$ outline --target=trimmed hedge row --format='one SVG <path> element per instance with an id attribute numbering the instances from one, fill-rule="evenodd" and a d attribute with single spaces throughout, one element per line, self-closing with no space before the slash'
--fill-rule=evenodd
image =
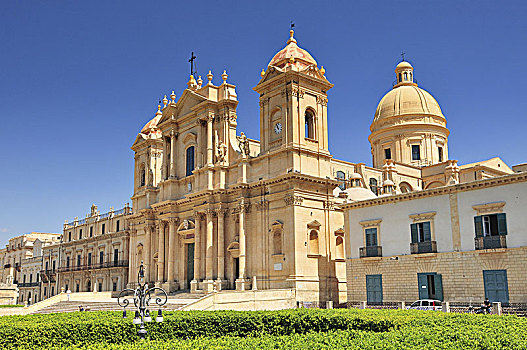
<path id="1" fill-rule="evenodd" d="M 262 312 L 246 312 L 224 311 L 209 312 L 203 311 L 179 312 L 166 312 L 163 323 L 150 323 L 146 325 L 149 339 L 166 341 L 175 338 L 218 337 L 224 336 L 245 337 L 258 337 L 265 334 L 272 335 L 280 335 L 311 332 L 326 332 L 332 330 L 347 330 L 351 329 L 378 332 L 387 331 L 408 321 L 409 314 L 398 315 L 393 313 L 379 318 L 375 313 L 346 310 L 311 310 L 303 309 Z M 36 347 L 48 347 L 54 345 L 65 345 L 103 343 L 107 344 L 118 343 L 129 343 L 137 340 L 136 327 L 131 322 L 131 316 L 123 320 L 120 312 L 78 312 L 59 314 L 19 316 L 7 316 L 0 318 L 0 347 L 8 348 L 13 346 Z"/>
<path id="2" fill-rule="evenodd" d="M 311 310 L 302 309 L 264 312 L 233 312 L 226 311 L 204 312 L 175 312 L 166 314 L 164 324 L 147 324 L 150 340 L 143 342 L 137 341 L 136 326 L 132 325 L 130 317 L 123 321 L 120 317 L 120 313 L 100 312 L 21 316 L 6 316 L 0 318 L 0 344 L 5 348 L 19 347 L 24 348 L 133 349 L 254 349 L 300 348 L 319 349 L 362 349 L 375 348 L 398 349 L 403 348 L 418 349 L 433 348 L 456 349 L 464 348 L 491 349 L 499 348 L 518 349 L 527 349 L 527 319 L 513 316 L 495 316 L 450 314 L 431 312 L 388 310 Z"/>

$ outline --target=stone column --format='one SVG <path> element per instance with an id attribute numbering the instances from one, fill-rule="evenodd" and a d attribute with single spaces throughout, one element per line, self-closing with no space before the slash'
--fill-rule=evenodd
<path id="1" fill-rule="evenodd" d="M 199 286 L 198 286 L 200 274 L 199 275 L 200 265 L 200 243 L 201 235 L 200 231 L 201 225 L 201 213 L 195 211 L 194 215 L 195 223 L 195 233 L 194 256 L 194 276 L 191 282 L 191 292 L 197 291 Z"/>
<path id="2" fill-rule="evenodd" d="M 213 161 L 213 149 L 214 145 L 213 138 L 213 127 L 214 115 L 209 115 L 207 122 L 207 165 L 208 169 L 207 174 L 207 188 L 212 191 L 213 187 L 213 172 L 212 167 L 214 166 Z"/>
<path id="3" fill-rule="evenodd" d="M 158 271 L 157 282 L 160 283 L 164 282 L 164 248 L 165 250 L 164 233 L 165 223 L 162 221 L 160 221 L 158 232 L 159 236 L 158 243 Z"/>
<path id="4" fill-rule="evenodd" d="M 249 208 L 249 204 L 243 198 L 238 205 L 239 213 L 239 277 L 236 281 L 236 290 L 245 290 L 246 286 L 245 282 L 246 276 L 246 244 L 245 229 L 246 225 L 245 220 L 246 213 L 248 213 Z"/>
<path id="5" fill-rule="evenodd" d="M 176 144 L 176 139 L 174 130 L 172 130 L 170 134 L 170 178 L 175 178 L 176 176 L 176 165 L 175 167 L 176 152 L 175 148 Z"/>
<path id="6" fill-rule="evenodd" d="M 152 266 L 151 261 L 151 240 L 152 232 L 155 228 L 155 225 L 149 225 L 145 227 L 145 241 L 144 245 L 145 255 L 144 267 L 146 271 L 145 278 L 148 283 L 149 281 L 150 271 Z M 110 259 L 111 257 L 111 251 L 110 253 Z"/>
<path id="7" fill-rule="evenodd" d="M 213 166 L 213 125 L 214 117 L 213 115 L 209 115 L 207 119 L 207 165 L 209 166 Z"/>
<path id="8" fill-rule="evenodd" d="M 214 217 L 215 211 L 212 209 L 206 209 L 207 224 L 206 229 L 206 263 L 205 267 L 206 269 L 207 291 L 212 293 L 213 287 L 213 239 Z"/>
<path id="9" fill-rule="evenodd" d="M 163 142 L 163 152 L 162 165 L 161 172 L 162 180 L 164 180 L 168 177 L 166 172 L 167 166 L 167 145 L 165 136 L 163 134 L 162 138 Z"/>
<path id="10" fill-rule="evenodd" d="M 177 232 L 176 232 L 178 220 L 177 218 L 169 218 L 169 229 L 168 262 L 167 274 L 168 288 L 169 292 L 175 290 L 175 258 L 177 247 Z"/>
<path id="11" fill-rule="evenodd" d="M 224 225 L 224 218 L 227 211 L 224 207 L 217 209 L 218 225 L 218 230 L 217 253 L 217 272 L 218 290 L 222 289 L 221 288 L 221 283 L 225 278 L 225 267 L 224 244 L 224 234 L 225 230 Z"/>
<path id="12" fill-rule="evenodd" d="M 136 246 L 135 241 L 136 239 L 135 234 L 135 230 L 133 229 L 131 230 L 130 231 L 130 241 L 129 256 L 128 279 L 128 287 L 133 288 L 135 282 L 135 275 L 137 271 L 136 271 L 135 267 L 136 253 L 135 248 Z M 76 257 L 75 257 L 73 262 L 72 263 L 76 265 Z M 83 280 L 80 281 L 81 287 L 82 287 Z"/>

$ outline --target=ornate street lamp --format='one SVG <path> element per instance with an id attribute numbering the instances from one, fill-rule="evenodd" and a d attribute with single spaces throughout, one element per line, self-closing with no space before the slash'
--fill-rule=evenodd
<path id="1" fill-rule="evenodd" d="M 133 299 L 132 299 L 136 309 L 133 324 L 141 324 L 138 333 L 141 339 L 145 339 L 147 332 L 144 326 L 145 322 L 152 322 L 152 317 L 149 308 L 151 300 L 159 307 L 157 316 L 155 320 L 157 322 L 163 322 L 163 319 L 161 307 L 167 303 L 168 296 L 165 290 L 157 287 L 149 288 L 147 283 L 144 283 L 144 271 L 143 260 L 141 263 L 138 274 L 138 282 L 139 286 L 135 290 L 127 288 L 121 291 L 118 297 L 118 303 L 123 309 L 123 318 L 126 318 L 126 308 L 130 303 L 130 299 L 126 299 L 127 296 L 131 296 L 133 293 Z M 156 291 L 161 295 L 154 295 Z"/>

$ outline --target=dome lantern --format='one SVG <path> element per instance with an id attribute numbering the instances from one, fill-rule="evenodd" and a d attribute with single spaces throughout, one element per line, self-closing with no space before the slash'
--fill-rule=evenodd
<path id="1" fill-rule="evenodd" d="M 397 65 L 395 70 L 396 80 L 394 86 L 394 88 L 399 86 L 406 85 L 410 85 L 417 86 L 417 84 L 414 80 L 413 75 L 413 66 L 408 62 L 403 60 Z"/>

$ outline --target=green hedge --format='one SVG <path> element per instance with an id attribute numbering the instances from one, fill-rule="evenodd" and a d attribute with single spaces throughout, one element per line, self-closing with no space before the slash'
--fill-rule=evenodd
<path id="1" fill-rule="evenodd" d="M 0 317 L 0 345 L 5 348 L 67 348 L 71 347 L 93 349 L 165 349 L 169 348 L 188 349 L 246 349 L 307 348 L 311 349 L 378 348 L 396 349 L 401 348 L 446 348 L 450 349 L 469 348 L 489 349 L 500 348 L 527 349 L 527 319 L 513 316 L 496 316 L 451 314 L 447 313 L 394 310 L 331 310 L 301 309 L 263 312 L 239 312 L 225 311 L 203 312 L 170 312 L 165 314 L 165 322 L 147 324 L 149 341 L 139 343 L 135 327 L 131 322 L 131 317 L 122 321 L 120 312 L 90 312 L 61 314 Z"/>

